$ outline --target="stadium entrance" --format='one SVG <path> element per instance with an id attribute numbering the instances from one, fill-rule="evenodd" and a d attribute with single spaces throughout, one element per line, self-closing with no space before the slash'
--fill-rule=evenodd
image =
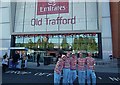
<path id="1" fill-rule="evenodd" d="M 25 47 L 31 50 L 28 54 L 33 54 L 33 56 L 35 56 L 34 54 L 38 53 L 40 52 L 42 56 L 42 57 L 46 56 L 57 57 L 60 49 L 61 50 L 68 52 L 66 51 L 72 51 L 74 50 L 77 54 L 77 51 L 82 51 L 83 53 L 92 52 L 94 58 L 102 58 L 102 53 L 101 55 L 102 50 L 101 39 L 101 34 L 99 33 L 83 33 L 85 34 L 77 33 L 68 33 L 64 34 L 29 34 L 15 35 L 13 36 L 15 41 L 15 47 Z M 35 62 L 35 60 L 33 57 L 32 60 L 33 58 Z M 44 52 L 44 56 L 43 55 Z"/>

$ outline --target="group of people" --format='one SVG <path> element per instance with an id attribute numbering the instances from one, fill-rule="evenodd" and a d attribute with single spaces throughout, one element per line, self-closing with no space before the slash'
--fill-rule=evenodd
<path id="1" fill-rule="evenodd" d="M 27 66 L 27 58 L 25 54 L 26 53 L 23 53 L 20 55 L 21 54 L 17 51 L 14 52 L 16 53 L 12 56 L 10 57 L 12 58 L 8 57 L 8 55 L 6 52 L 4 56 L 3 54 L 2 63 L 2 71 L 5 72 L 7 72 L 5 71 L 9 68 L 16 69 L 26 68 Z"/>
<path id="2" fill-rule="evenodd" d="M 12 68 L 17 69 L 27 68 L 27 59 L 28 59 L 27 55 L 23 52 L 20 53 L 19 51 L 15 51 L 14 57 L 13 55 L 12 57 Z"/>
<path id="3" fill-rule="evenodd" d="M 77 59 L 77 55 L 76 57 L 75 53 L 72 53 L 72 57 L 70 57 L 71 53 L 69 52 L 65 55 L 66 54 L 62 54 L 60 58 L 58 60 L 55 67 L 54 72 L 54 83 L 55 85 L 59 85 L 60 84 L 61 76 L 63 76 L 63 77 L 62 81 L 63 85 L 69 85 L 67 84 L 73 85 L 74 82 L 77 77 L 77 73 L 78 75 L 78 81 L 80 85 L 85 85 L 85 81 L 87 80 L 87 84 L 90 85 L 91 85 L 91 79 L 92 81 L 92 85 L 96 85 L 96 76 L 94 70 L 95 70 L 94 65 L 95 67 L 95 61 L 93 57 L 92 59 L 92 54 L 90 53 L 87 54 L 86 58 L 83 58 L 83 54 L 80 52 L 78 52 L 79 57 Z"/>

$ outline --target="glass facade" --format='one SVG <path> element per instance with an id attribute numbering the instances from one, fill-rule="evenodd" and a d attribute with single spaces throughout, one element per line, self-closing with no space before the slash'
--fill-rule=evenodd
<path id="1" fill-rule="evenodd" d="M 32 35 L 20 36 L 16 36 L 15 45 L 17 47 L 27 47 L 27 48 L 35 50 L 35 49 L 44 50 L 52 50 L 61 49 L 66 51 L 70 51 L 74 50 L 76 51 L 91 52 L 97 52 L 98 54 L 98 34 L 57 34 L 55 35 Z"/>

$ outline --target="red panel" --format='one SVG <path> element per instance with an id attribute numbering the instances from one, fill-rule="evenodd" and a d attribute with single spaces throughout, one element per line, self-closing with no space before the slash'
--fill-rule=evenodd
<path id="1" fill-rule="evenodd" d="M 65 13 L 69 13 L 69 4 L 68 0 L 64 0 L 64 2 L 57 2 L 57 0 L 43 0 L 45 1 L 38 0 L 37 5 L 37 15 L 43 15 L 48 14 L 52 14 Z"/>

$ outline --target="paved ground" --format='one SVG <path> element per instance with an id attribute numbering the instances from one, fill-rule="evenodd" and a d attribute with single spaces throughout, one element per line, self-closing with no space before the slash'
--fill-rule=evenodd
<path id="1" fill-rule="evenodd" d="M 14 82 L 14 84 L 18 84 L 18 83 L 22 85 L 25 84 L 23 85 L 27 85 L 31 83 L 36 85 L 37 84 L 42 85 L 40 84 L 45 84 L 49 85 L 51 84 L 53 85 L 53 79 L 54 75 L 53 74 L 53 70 L 48 70 L 32 69 L 27 69 L 25 70 L 15 70 L 17 71 L 10 70 L 5 73 L 3 73 L 3 85 L 13 85 Z M 99 72 L 96 72 L 97 78 L 97 85 L 101 85 L 105 84 L 106 85 L 111 85 L 109 84 L 114 85 L 120 85 L 120 74 L 116 73 L 107 73 L 103 72 L 105 73 L 101 72 L 103 73 Z M 75 85 L 78 85 L 78 81 L 76 78 Z"/>
<path id="2" fill-rule="evenodd" d="M 26 70 L 21 70 L 13 71 L 15 70 L 10 70 L 5 73 L 2 74 L 0 71 L 0 75 L 2 75 L 2 77 L 0 77 L 3 82 L 3 85 L 23 85 L 23 84 L 28 85 L 29 82 L 29 85 L 34 85 L 32 84 L 39 85 L 43 84 L 43 83 L 48 85 L 53 84 L 53 70 L 55 66 L 55 64 L 45 65 L 42 63 L 41 63 L 40 67 L 38 67 L 36 66 L 36 62 L 28 62 L 28 66 Z M 96 65 L 95 70 L 97 77 L 97 85 L 120 85 L 120 67 L 118 67 L 117 62 L 117 60 L 116 59 L 109 61 L 111 60 L 105 61 L 104 61 L 100 59 L 96 59 Z M 76 78 L 75 84 L 76 83 L 75 85 L 78 85 L 77 80 Z M 1 67 L 1 63 L 0 66 Z M 0 69 L 1 72 L 1 68 Z M 22 84 L 20 84 L 21 82 Z"/>
<path id="3" fill-rule="evenodd" d="M 117 62 L 117 60 L 116 59 L 112 60 L 104 61 L 100 59 L 96 59 L 96 63 L 95 70 L 97 72 L 105 72 L 116 73 L 120 73 L 120 67 L 118 67 Z M 35 69 L 48 69 L 46 70 L 51 69 L 51 70 L 54 69 L 55 65 L 56 64 L 44 65 L 45 64 L 41 63 L 40 67 L 37 67 L 37 66 L 36 62 L 28 62 L 28 68 Z"/>

